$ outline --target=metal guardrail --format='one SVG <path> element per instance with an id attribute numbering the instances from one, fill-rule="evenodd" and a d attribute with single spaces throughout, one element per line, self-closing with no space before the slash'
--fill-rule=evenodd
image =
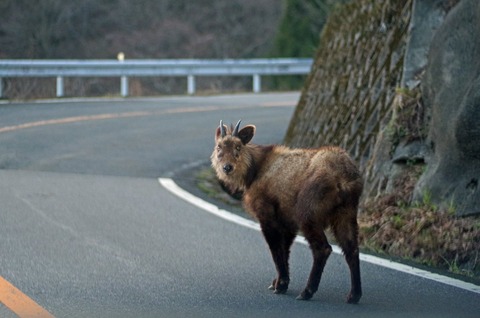
<path id="1" fill-rule="evenodd" d="M 195 94 L 195 77 L 200 76 L 253 76 L 253 92 L 261 92 L 261 75 L 292 75 L 309 73 L 313 60 L 306 58 L 276 58 L 274 59 L 232 59 L 212 60 L 190 59 L 146 60 L 48 60 L 0 60 L 0 97 L 3 97 L 2 79 L 16 77 L 56 77 L 56 94 L 58 98 L 64 96 L 64 87 L 63 83 L 64 77 L 121 77 L 121 96 L 128 96 L 128 76 L 145 77 L 164 76 L 187 77 L 187 94 Z"/>

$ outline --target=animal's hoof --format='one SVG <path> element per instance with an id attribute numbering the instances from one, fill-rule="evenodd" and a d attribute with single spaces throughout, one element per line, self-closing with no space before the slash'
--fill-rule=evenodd
<path id="1" fill-rule="evenodd" d="M 305 290 L 295 299 L 298 300 L 308 300 L 312 298 L 313 294 L 311 291 L 306 289 L 307 290 Z"/>
<path id="2" fill-rule="evenodd" d="M 288 289 L 275 289 L 274 292 L 274 294 L 285 294 L 287 290 Z"/>
<path id="3" fill-rule="evenodd" d="M 347 297 L 346 303 L 353 304 L 357 304 L 359 301 L 362 295 L 361 293 L 352 293 L 351 291 Z"/>
<path id="4" fill-rule="evenodd" d="M 275 290 L 276 283 L 277 279 L 273 279 L 272 283 L 271 284 L 268 288 L 270 290 Z"/>
<path id="5" fill-rule="evenodd" d="M 289 282 L 289 280 L 279 279 L 280 280 L 274 279 L 272 283 L 268 288 L 269 289 L 274 291 L 274 294 L 285 294 L 288 288 Z"/>

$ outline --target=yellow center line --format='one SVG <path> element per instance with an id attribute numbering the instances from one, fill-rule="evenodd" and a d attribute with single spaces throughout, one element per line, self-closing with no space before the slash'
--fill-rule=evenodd
<path id="1" fill-rule="evenodd" d="M 266 107 L 292 107 L 297 105 L 297 101 L 280 101 L 276 102 L 265 102 L 260 104 L 261 106 Z"/>
<path id="2" fill-rule="evenodd" d="M 8 308 L 21 318 L 54 318 L 54 316 L 47 311 L 14 286 L 10 283 L 0 276 L 0 302 L 4 304 Z"/>
<path id="3" fill-rule="evenodd" d="M 216 111 L 224 108 L 220 106 L 198 106 L 196 107 L 185 107 L 156 111 L 138 111 L 118 113 L 109 113 L 94 115 L 89 115 L 69 117 L 56 119 L 44 120 L 10 126 L 0 127 L 0 133 L 4 133 L 24 129 L 50 125 L 65 124 L 86 121 L 103 120 L 136 117 L 143 117 L 155 115 L 160 115 L 182 113 Z M 279 102 L 267 102 L 259 104 L 258 107 L 288 107 L 295 106 L 297 102 L 291 101 L 283 101 Z M 228 109 L 237 109 L 248 108 L 248 106 L 233 106 Z"/>
<path id="4" fill-rule="evenodd" d="M 143 116 L 147 116 L 151 114 L 150 112 L 130 112 L 128 113 L 106 114 L 95 115 L 81 116 L 62 118 L 58 119 L 45 120 L 16 125 L 12 126 L 8 126 L 0 128 L 0 133 L 2 133 L 22 129 L 43 126 L 50 125 L 71 123 L 83 121 L 100 120 L 119 118 L 134 117 Z"/>
<path id="5" fill-rule="evenodd" d="M 156 111 L 140 111 L 117 113 L 109 113 L 94 115 L 89 115 L 69 117 L 56 119 L 44 120 L 32 122 L 10 126 L 0 127 L 0 133 L 4 133 L 24 129 L 30 128 L 50 125 L 65 124 L 86 121 L 116 119 L 136 117 L 143 117 L 155 115 L 173 114 L 177 113 L 200 112 L 219 110 L 221 107 L 209 106 L 203 107 L 188 107 Z"/>

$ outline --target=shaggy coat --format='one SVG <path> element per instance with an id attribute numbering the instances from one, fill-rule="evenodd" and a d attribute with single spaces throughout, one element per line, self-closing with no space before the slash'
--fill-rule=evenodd
<path id="1" fill-rule="evenodd" d="M 249 143 L 255 134 L 255 126 L 249 125 L 239 129 L 240 121 L 235 128 L 229 128 L 221 122 L 215 133 L 215 148 L 211 157 L 212 165 L 220 181 L 232 192 L 242 192 L 244 208 L 259 221 L 264 236 L 270 249 L 278 274 L 270 287 L 276 293 L 286 293 L 290 279 L 288 262 L 291 244 L 300 229 L 309 243 L 313 256 L 313 265 L 306 287 L 296 299 L 309 300 L 317 290 L 326 261 L 332 250 L 323 231 L 330 227 L 343 251 L 351 273 L 351 290 L 347 297 L 347 303 L 357 303 L 362 295 L 359 263 L 357 209 L 363 185 L 357 166 L 343 149 L 335 147 L 324 147 L 316 149 L 292 149 L 277 145 L 262 146 Z"/>

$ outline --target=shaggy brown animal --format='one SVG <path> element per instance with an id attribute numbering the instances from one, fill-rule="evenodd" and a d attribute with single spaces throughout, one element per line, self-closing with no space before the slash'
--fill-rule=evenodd
<path id="1" fill-rule="evenodd" d="M 249 143 L 255 134 L 255 126 L 248 125 L 239 130 L 240 120 L 234 128 L 229 128 L 221 122 L 215 133 L 215 148 L 211 156 L 212 165 L 219 179 L 232 192 L 242 191 L 244 208 L 257 219 L 270 250 L 278 274 L 269 288 L 278 294 L 286 293 L 289 283 L 289 260 L 290 248 L 299 229 L 309 243 L 313 256 L 313 265 L 306 287 L 296 299 L 309 300 L 318 289 L 323 269 L 332 249 L 327 240 L 324 230 L 330 227 L 343 251 L 351 273 L 351 289 L 347 299 L 347 303 L 357 303 L 362 295 L 359 260 L 357 211 L 363 183 L 357 166 L 344 150 L 336 147 L 326 147 L 315 149 L 292 149 L 277 145 L 262 146 Z"/>

